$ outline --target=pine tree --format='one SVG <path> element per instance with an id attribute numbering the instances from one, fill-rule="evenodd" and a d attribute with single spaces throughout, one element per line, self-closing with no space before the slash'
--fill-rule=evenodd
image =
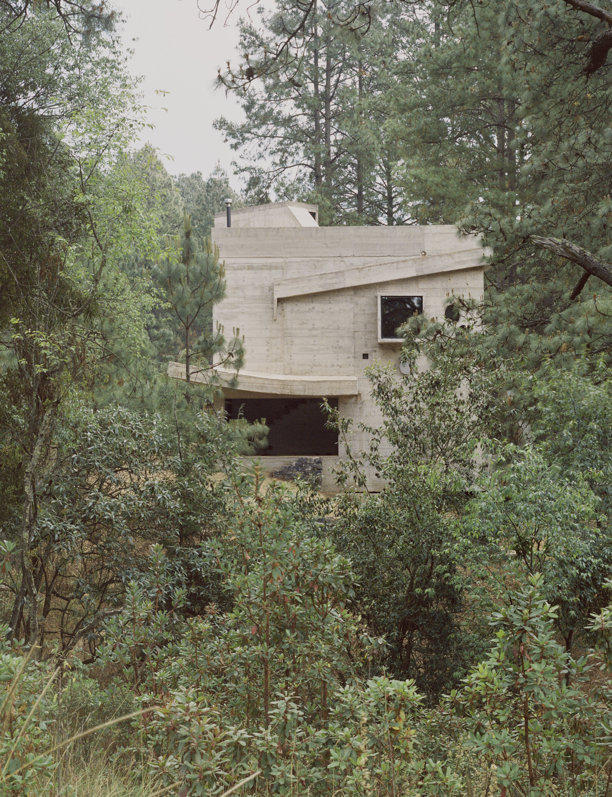
<path id="1" fill-rule="evenodd" d="M 219 260 L 218 249 L 207 239 L 202 244 L 193 234 L 190 216 L 185 213 L 180 248 L 177 256 L 166 256 L 156 268 L 155 276 L 177 322 L 177 335 L 181 351 L 177 356 L 184 356 L 186 379 L 189 383 L 194 373 L 213 372 L 214 365 L 229 364 L 238 367 L 241 357 L 241 345 L 236 337 L 227 344 L 221 329 L 213 330 L 212 307 L 225 296 L 224 265 Z M 217 356 L 217 363 L 212 361 Z"/>
<path id="2" fill-rule="evenodd" d="M 188 175 L 182 174 L 174 178 L 174 183 L 183 201 L 185 212 L 190 214 L 193 234 L 199 238 L 204 238 L 210 235 L 214 222 L 215 214 L 225 209 L 225 199 L 230 198 L 235 209 L 243 204 L 240 197 L 230 186 L 227 173 L 218 164 L 206 180 L 200 171 Z"/>
<path id="3" fill-rule="evenodd" d="M 612 137 L 609 127 L 612 93 L 605 66 L 584 78 L 585 61 L 601 23 L 592 17 L 569 12 L 564 0 L 546 4 L 535 2 L 504 3 L 455 4 L 453 19 L 441 16 L 437 34 L 431 20 L 431 42 L 423 47 L 405 107 L 403 187 L 412 212 L 420 222 L 458 222 L 465 230 L 478 232 L 493 250 L 487 277 L 487 323 L 497 334 L 497 346 L 537 364 L 544 357 L 582 352 L 595 357 L 610 350 L 612 327 L 610 323 L 610 291 L 603 282 L 590 277 L 590 292 L 584 291 L 584 272 L 566 259 L 541 248 L 532 236 L 570 240 L 604 263 L 610 262 L 610 169 Z"/>
<path id="4" fill-rule="evenodd" d="M 402 219 L 393 182 L 397 153 L 387 116 L 396 107 L 390 99 L 397 52 L 401 51 L 404 26 L 396 24 L 390 36 L 391 24 L 382 11 L 374 17 L 372 27 L 364 37 L 358 26 L 338 24 L 345 11 L 350 16 L 351 4 L 318 0 L 290 50 L 279 54 L 273 66 L 266 72 L 267 53 L 278 52 L 288 31 L 298 25 L 303 11 L 298 3 L 267 16 L 261 15 L 262 27 L 243 25 L 240 48 L 249 57 L 234 82 L 246 81 L 250 74 L 262 74 L 261 80 L 249 85 L 240 96 L 247 121 L 239 125 L 220 118 L 216 123 L 236 150 L 247 160 L 238 170 L 248 176 L 247 195 L 251 201 L 269 201 L 270 197 L 303 199 L 319 203 L 321 223 L 395 223 Z"/>

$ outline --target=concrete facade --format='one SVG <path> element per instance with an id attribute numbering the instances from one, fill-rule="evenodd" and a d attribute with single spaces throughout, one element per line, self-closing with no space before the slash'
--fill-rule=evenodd
<path id="1" fill-rule="evenodd" d="M 301 203 L 282 203 L 233 211 L 231 228 L 227 228 L 225 212 L 216 216 L 213 238 L 226 265 L 226 298 L 214 308 L 214 321 L 228 330 L 239 328 L 245 342 L 246 360 L 236 388 L 226 391 L 228 397 L 336 397 L 341 415 L 353 419 L 351 446 L 357 451 L 368 444 L 358 424 L 376 425 L 381 420 L 371 396 L 365 369 L 378 360 L 399 365 L 401 343 L 380 341 L 380 296 L 422 296 L 423 312 L 428 318 L 441 317 L 449 294 L 481 299 L 483 292 L 483 249 L 474 237 L 459 237 L 453 226 L 344 227 L 318 228 L 318 207 Z M 334 457 L 325 457 L 324 488 L 333 489 L 331 470 Z M 380 487 L 372 473 L 369 486 Z M 338 455 L 345 453 L 340 443 Z"/>

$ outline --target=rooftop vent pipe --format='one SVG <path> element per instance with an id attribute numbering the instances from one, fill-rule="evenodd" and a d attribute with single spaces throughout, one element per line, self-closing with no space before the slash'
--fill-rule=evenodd
<path id="1" fill-rule="evenodd" d="M 231 213 L 232 199 L 230 198 L 226 198 L 225 200 L 226 210 L 227 228 L 231 227 Z"/>

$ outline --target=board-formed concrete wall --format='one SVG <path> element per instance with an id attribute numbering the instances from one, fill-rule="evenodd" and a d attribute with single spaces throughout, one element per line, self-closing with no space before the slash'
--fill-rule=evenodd
<path id="1" fill-rule="evenodd" d="M 232 213 L 232 227 L 225 227 L 225 213 L 217 216 L 212 236 L 226 265 L 226 298 L 214 308 L 214 322 L 222 324 L 228 334 L 237 328 L 244 337 L 246 353 L 243 382 L 230 395 L 338 395 L 340 413 L 354 420 L 351 445 L 358 449 L 368 444 L 366 437 L 358 428 L 359 422 L 374 426 L 380 422 L 379 412 L 371 398 L 365 369 L 377 360 L 399 365 L 400 344 L 378 342 L 378 295 L 422 295 L 424 313 L 429 318 L 442 317 L 446 299 L 452 294 L 479 299 L 483 296 L 482 248 L 474 237 L 459 237 L 453 226 L 344 227 L 320 229 L 316 224 L 317 207 L 298 202 L 241 209 Z"/>

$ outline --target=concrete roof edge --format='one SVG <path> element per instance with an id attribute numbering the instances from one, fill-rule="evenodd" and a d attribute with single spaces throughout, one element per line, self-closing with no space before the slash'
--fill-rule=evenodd
<path id="1" fill-rule="evenodd" d="M 272 209 L 284 207 L 288 207 L 303 208 L 309 211 L 318 212 L 318 205 L 295 201 L 282 201 L 284 202 L 270 203 L 264 205 L 250 206 L 236 208 L 232 208 L 232 216 L 239 214 L 243 214 L 264 213 Z M 224 210 L 215 214 L 214 218 L 224 218 L 226 211 Z"/>

